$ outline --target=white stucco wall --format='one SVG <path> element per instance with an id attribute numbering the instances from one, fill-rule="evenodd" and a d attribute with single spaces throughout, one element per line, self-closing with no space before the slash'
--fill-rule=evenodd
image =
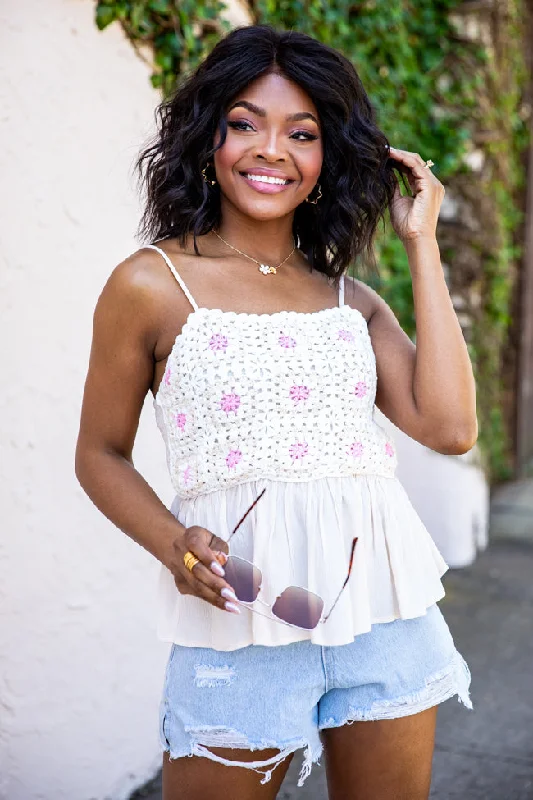
<path id="1" fill-rule="evenodd" d="M 2 533 L 0 547 L 0 797 L 10 800 L 119 800 L 153 774 L 160 762 L 156 712 L 168 647 L 156 641 L 153 614 L 158 562 L 114 527 L 91 505 L 74 476 L 74 453 L 95 301 L 112 268 L 137 246 L 133 236 L 139 213 L 130 175 L 133 158 L 149 130 L 158 96 L 150 87 L 147 67 L 140 62 L 116 25 L 99 34 L 93 22 L 94 2 L 79 0 L 2 0 L 0 7 L 0 319 L 2 382 L 0 421 Z M 160 439 L 148 404 L 143 415 L 135 454 L 137 465 L 165 501 L 171 500 Z"/>
<path id="2" fill-rule="evenodd" d="M 431 450 L 408 437 L 377 411 L 376 420 L 394 437 L 398 458 L 397 475 L 421 519 L 426 526 L 449 567 L 458 568 L 471 564 L 488 543 L 489 511 L 489 488 L 484 472 L 478 464 L 479 456 L 475 448 L 470 452 L 460 456 L 443 455 Z"/>
<path id="3" fill-rule="evenodd" d="M 158 95 L 150 89 L 147 67 L 136 58 L 117 25 L 100 34 L 93 25 L 93 3 L 88 0 L 3 0 L 0 5 L 0 316 L 2 387 L 0 399 L 0 506 L 3 510 L 0 543 L 0 799 L 14 800 L 123 800 L 160 766 L 157 711 L 168 647 L 156 640 L 154 613 L 158 563 L 102 517 L 83 493 L 74 475 L 74 451 L 91 335 L 92 312 L 98 295 L 113 266 L 137 247 L 133 236 L 139 212 L 131 174 L 132 162 L 149 129 Z M 134 462 L 166 503 L 172 499 L 162 450 L 149 399 L 142 416 Z M 412 477 L 414 495 L 419 481 L 405 452 L 403 475 Z M 423 516 L 431 513 L 426 487 L 419 497 Z"/>

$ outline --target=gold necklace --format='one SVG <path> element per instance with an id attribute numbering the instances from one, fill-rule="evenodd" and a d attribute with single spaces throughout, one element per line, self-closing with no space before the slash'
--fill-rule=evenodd
<path id="1" fill-rule="evenodd" d="M 214 230 L 213 231 L 216 236 L 229 247 L 241 255 L 253 261 L 259 265 L 258 269 L 263 275 L 276 274 L 278 268 L 282 266 L 292 255 L 296 249 L 296 243 L 287 257 L 275 267 L 264 264 L 233 246 L 222 237 Z"/>

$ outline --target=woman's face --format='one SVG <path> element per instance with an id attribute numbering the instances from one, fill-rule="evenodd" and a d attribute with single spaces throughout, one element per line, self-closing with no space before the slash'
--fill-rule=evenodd
<path id="1" fill-rule="evenodd" d="M 267 74 L 251 84 L 232 101 L 226 113 L 228 127 L 227 138 L 223 146 L 213 155 L 216 175 L 223 197 L 243 213 L 252 218 L 264 221 L 282 217 L 292 212 L 312 191 L 320 175 L 323 157 L 323 149 L 318 112 L 308 95 L 296 84 L 277 74 Z M 220 140 L 218 133 L 214 144 Z"/>

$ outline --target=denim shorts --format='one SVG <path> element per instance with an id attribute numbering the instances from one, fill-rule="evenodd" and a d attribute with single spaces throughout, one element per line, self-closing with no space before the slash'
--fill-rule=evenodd
<path id="1" fill-rule="evenodd" d="M 302 786 L 323 751 L 319 731 L 353 722 L 391 719 L 415 714 L 438 704 L 455 695 L 467 708 L 473 708 L 469 697 L 470 671 L 456 649 L 446 621 L 437 605 L 432 605 L 423 617 L 373 625 L 370 632 L 357 635 L 351 643 L 338 646 L 320 646 L 305 640 L 279 646 L 251 645 L 231 651 L 219 651 L 209 648 L 172 645 L 166 671 L 159 720 L 160 742 L 172 760 L 184 756 L 203 756 L 223 764 L 252 769 L 263 775 L 262 784 L 270 780 L 273 769 L 291 753 L 300 748 L 306 748 L 297 786 Z M 245 748 L 249 750 L 276 748 L 281 751 L 268 759 L 249 762 L 225 759 L 210 751 L 210 747 Z"/>

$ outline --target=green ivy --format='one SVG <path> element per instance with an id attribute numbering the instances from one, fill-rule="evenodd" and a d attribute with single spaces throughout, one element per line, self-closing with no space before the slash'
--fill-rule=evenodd
<path id="1" fill-rule="evenodd" d="M 96 24 L 101 31 L 115 21 L 119 21 L 136 50 L 142 55 L 142 45 L 149 45 L 153 53 L 151 82 L 154 87 L 161 88 L 165 95 L 172 91 L 177 77 L 193 70 L 205 57 L 216 43 L 229 29 L 229 24 L 220 18 L 225 6 L 220 0 L 182 0 L 178 3 L 173 0 L 104 0 L 96 5 Z"/>
<path id="2" fill-rule="evenodd" d="M 513 271 L 521 252 L 514 238 L 521 216 L 516 200 L 524 181 L 520 155 L 528 143 L 527 123 L 519 114 L 521 93 L 527 76 L 521 44 L 524 15 L 523 0 L 506 0 L 506 24 L 509 30 L 505 67 L 513 79 L 502 90 L 499 72 L 484 47 L 461 39 L 454 26 L 452 16 L 462 5 L 460 0 L 273 0 L 249 0 L 252 21 L 309 34 L 344 53 L 354 63 L 377 110 L 379 123 L 394 146 L 419 153 L 435 162 L 434 173 L 446 186 L 469 171 L 463 159 L 476 124 L 505 134 L 483 148 L 498 167 L 482 190 L 490 197 L 497 245 L 483 250 L 482 315 L 475 320 L 469 346 L 477 378 L 480 443 L 492 478 L 508 477 L 512 466 L 510 440 L 502 414 L 503 392 L 499 379 L 501 356 L 507 337 Z M 219 0 L 106 0 L 97 3 L 96 21 L 100 30 L 118 20 L 135 48 L 149 44 L 153 52 L 152 84 L 168 94 L 180 77 L 195 68 L 229 27 L 220 17 L 225 5 Z M 375 241 L 381 276 L 371 281 L 394 310 L 404 330 L 414 336 L 414 316 L 410 272 L 405 251 L 386 220 L 385 230 Z M 479 104 L 487 82 L 495 85 L 493 103 Z M 442 256 L 453 272 L 454 246 L 450 246 Z M 471 247 L 485 247 L 472 241 Z"/>

